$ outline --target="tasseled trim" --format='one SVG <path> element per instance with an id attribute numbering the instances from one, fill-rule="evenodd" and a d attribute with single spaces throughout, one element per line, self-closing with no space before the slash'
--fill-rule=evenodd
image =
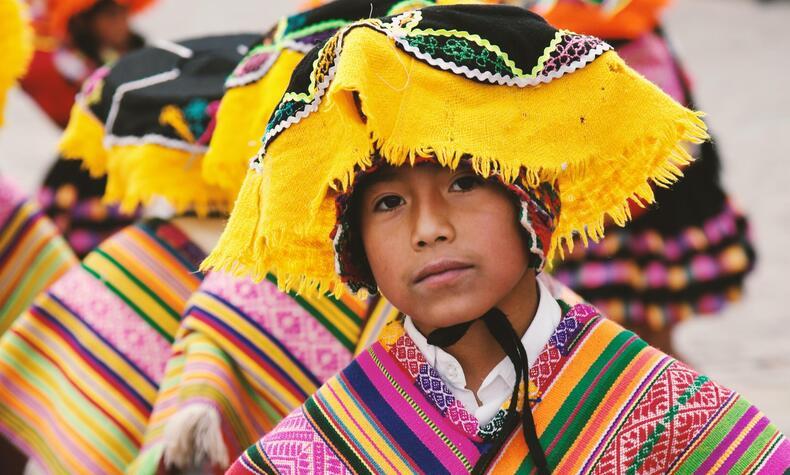
<path id="1" fill-rule="evenodd" d="M 69 122 L 61 138 L 58 146 L 61 155 L 65 158 L 70 159 L 81 160 L 86 168 L 93 177 L 101 177 L 107 173 L 107 152 L 103 144 L 104 136 L 104 128 L 102 123 L 78 101 L 72 106 Z"/>
<path id="2" fill-rule="evenodd" d="M 107 153 L 107 184 L 104 201 L 113 204 L 119 203 L 122 211 L 132 211 L 139 205 L 146 205 L 158 197 L 163 198 L 180 214 L 191 210 L 199 216 L 205 216 L 212 212 L 228 212 L 230 202 L 226 192 L 217 187 L 207 185 L 203 182 L 201 170 L 202 155 L 155 144 L 113 146 Z"/>
<path id="3" fill-rule="evenodd" d="M 95 177 L 107 175 L 107 184 L 104 201 L 110 204 L 120 204 L 122 212 L 131 212 L 141 204 L 146 206 L 156 197 L 164 198 L 179 213 L 193 211 L 202 217 L 212 212 L 228 213 L 232 199 L 227 192 L 218 187 L 208 185 L 203 181 L 202 167 L 203 153 L 185 151 L 152 143 L 125 145 L 112 145 L 106 149 L 103 125 L 93 114 L 78 102 L 72 108 L 71 118 L 59 144 L 60 152 L 65 158 L 82 160 L 91 175 Z M 178 117 L 165 110 L 161 119 L 176 127 L 179 122 Z"/>
<path id="4" fill-rule="evenodd" d="M 165 467 L 187 471 L 209 467 L 227 468 L 229 464 L 229 456 L 223 438 L 220 414 L 215 407 L 209 404 L 202 403 L 188 406 L 173 415 L 164 430 L 164 452 L 163 457 Z"/>

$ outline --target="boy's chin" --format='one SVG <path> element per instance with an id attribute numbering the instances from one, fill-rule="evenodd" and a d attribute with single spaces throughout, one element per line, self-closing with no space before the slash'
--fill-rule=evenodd
<path id="1" fill-rule="evenodd" d="M 423 301 L 419 305 L 417 310 L 412 314 L 410 314 L 411 318 L 422 327 L 439 328 L 443 328 L 478 319 L 496 305 L 496 301 L 490 302 L 484 302 L 472 295 L 467 294 L 465 295 L 457 295 L 433 301 L 429 303 Z"/>

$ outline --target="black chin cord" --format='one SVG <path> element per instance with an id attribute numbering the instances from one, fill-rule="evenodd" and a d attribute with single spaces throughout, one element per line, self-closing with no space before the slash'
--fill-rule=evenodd
<path id="1" fill-rule="evenodd" d="M 519 392 L 523 381 L 524 385 L 524 405 L 522 410 L 521 419 L 525 440 L 536 467 L 538 474 L 544 475 L 550 473 L 545 454 L 538 437 L 533 415 L 529 403 L 529 366 L 527 353 L 520 338 L 515 331 L 504 313 L 494 307 L 480 318 L 500 345 L 516 369 L 516 380 L 508 409 L 508 418 L 497 442 L 488 453 L 484 454 L 475 466 L 473 473 L 484 473 L 497 453 L 499 448 L 518 423 L 518 415 L 517 408 Z M 456 343 L 467 331 L 474 321 L 471 321 L 449 327 L 435 330 L 426 338 L 429 344 L 441 347 L 446 347 Z"/>

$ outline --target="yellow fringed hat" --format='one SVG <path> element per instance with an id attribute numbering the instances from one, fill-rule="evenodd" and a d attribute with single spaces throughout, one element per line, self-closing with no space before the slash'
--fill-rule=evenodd
<path id="1" fill-rule="evenodd" d="M 16 84 L 17 80 L 25 74 L 33 53 L 33 33 L 27 17 L 27 10 L 24 4 L 18 0 L 0 0 L 0 52 L 2 52 L 2 61 L 0 61 L 0 127 L 4 120 L 4 113 L 7 91 Z"/>
<path id="2" fill-rule="evenodd" d="M 223 92 L 224 81 L 250 46 L 260 42 L 260 35 L 244 34 L 201 38 L 174 43 L 162 42 L 126 55 L 112 66 L 100 68 L 86 81 L 72 109 L 71 117 L 60 143 L 60 153 L 67 158 L 81 160 L 93 176 L 107 175 L 105 202 L 120 204 L 122 211 L 133 211 L 139 204 L 146 205 L 158 197 L 164 198 L 178 213 L 193 211 L 202 216 L 210 212 L 228 213 L 232 202 L 223 190 L 206 184 L 202 177 L 202 159 L 213 135 L 217 107 Z"/>
<path id="3" fill-rule="evenodd" d="M 235 69 L 226 82 L 226 91 L 221 101 L 217 115 L 217 127 L 203 162 L 203 176 L 206 182 L 226 190 L 231 201 L 237 196 L 250 161 L 260 148 L 260 139 L 265 131 L 268 120 L 287 88 L 292 72 L 304 56 L 315 46 L 325 41 L 342 27 L 359 19 L 397 14 L 408 10 L 446 3 L 461 3 L 457 0 L 337 0 L 330 2 L 314 2 L 309 10 L 281 19 L 275 27 L 264 39 L 262 43 L 251 50 Z"/>
<path id="4" fill-rule="evenodd" d="M 363 20 L 347 26 L 301 61 L 283 98 L 268 125 L 259 157 L 253 161 L 229 222 L 218 245 L 204 263 L 204 268 L 219 268 L 260 278 L 272 271 L 284 288 L 341 292 L 344 281 L 335 269 L 335 248 L 330 236 L 339 237 L 338 203 L 348 193 L 357 175 L 373 165 L 373 158 L 395 166 L 414 163 L 418 157 L 431 157 L 443 166 L 454 168 L 463 160 L 469 162 L 478 174 L 535 191 L 550 183 L 561 205 L 545 249 L 549 259 L 578 233 L 584 241 L 601 239 L 607 216 L 621 226 L 629 219 L 629 200 L 652 202 L 651 182 L 667 187 L 681 175 L 679 167 L 691 160 L 682 142 L 701 142 L 708 137 L 700 113 L 686 109 L 628 67 L 608 45 L 597 38 L 554 29 L 540 17 L 519 7 L 469 5 L 426 8 L 391 17 Z"/>

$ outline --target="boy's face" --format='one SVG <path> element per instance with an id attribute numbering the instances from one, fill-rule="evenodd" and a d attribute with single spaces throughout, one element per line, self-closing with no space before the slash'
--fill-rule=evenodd
<path id="1" fill-rule="evenodd" d="M 503 186 L 481 179 L 468 167 L 461 166 L 455 171 L 432 164 L 414 166 L 390 167 L 379 170 L 361 190 L 357 203 L 358 221 L 367 258 L 380 291 L 401 311 L 411 316 L 424 332 L 475 319 L 520 291 L 525 280 L 534 276 L 527 268 L 528 256 L 516 216 L 516 210 L 513 200 Z"/>

